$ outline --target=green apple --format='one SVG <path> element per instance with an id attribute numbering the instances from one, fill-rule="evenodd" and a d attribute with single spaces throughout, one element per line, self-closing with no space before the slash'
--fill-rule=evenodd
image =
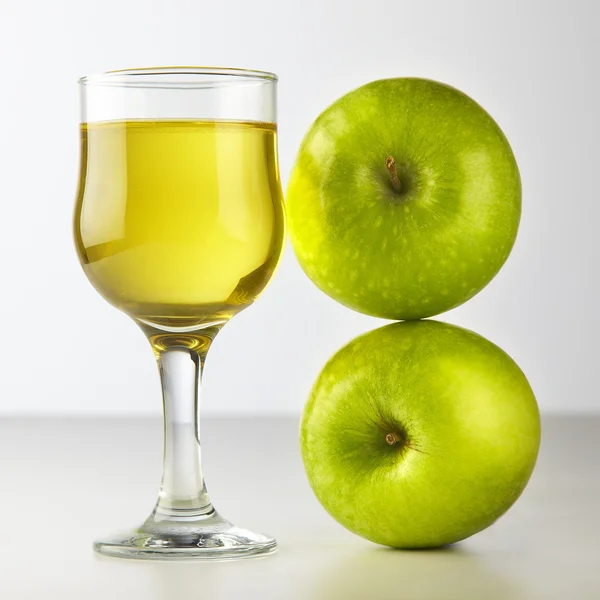
<path id="1" fill-rule="evenodd" d="M 301 422 L 301 451 L 309 482 L 320 503 L 337 521 L 351 531 L 374 542 L 400 548 L 436 547 L 459 541 L 489 526 L 517 500 L 532 473 L 540 444 L 540 423 L 537 402 L 524 374 L 506 352 L 469 330 L 434 321 L 394 323 L 360 336 L 339 351 L 324 368 L 314 386 Z"/>
<path id="2" fill-rule="evenodd" d="M 352 91 L 334 103 L 319 116 L 302 142 L 287 190 L 287 211 L 291 241 L 301 267 L 320 289 L 344 305 L 370 315 L 393 319 L 416 319 L 434 315 L 458 306 L 475 295 L 494 277 L 508 257 L 517 235 L 521 208 L 521 186 L 518 168 L 508 141 L 490 115 L 472 99 L 456 89 L 434 81 L 412 78 L 379 80 Z"/>

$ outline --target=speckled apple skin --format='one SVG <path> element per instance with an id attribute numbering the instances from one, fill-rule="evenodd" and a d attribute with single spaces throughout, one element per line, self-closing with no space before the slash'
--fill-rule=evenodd
<path id="1" fill-rule="evenodd" d="M 343 96 L 320 115 L 303 139 L 289 182 L 286 197 L 289 231 L 293 249 L 305 273 L 321 290 L 345 306 L 370 315 L 393 319 L 415 319 L 436 315 L 464 303 L 490 282 L 505 262 L 515 242 L 521 214 L 521 183 L 518 167 L 508 141 L 496 123 L 484 109 L 461 91 L 435 81 L 413 78 L 377 80 Z M 389 155 L 395 159 L 402 189 L 399 193 L 392 187 L 385 160 Z"/>
<path id="2" fill-rule="evenodd" d="M 534 394 L 523 372 L 505 352 L 476 333 L 436 321 L 392 323 L 357 338 L 343 348 L 328 362 L 314 385 L 301 422 L 301 452 L 310 484 L 322 506 L 345 528 L 373 542 L 400 548 L 436 547 L 456 542 L 487 528 L 515 502 L 527 484 L 535 464 L 540 442 L 540 418 Z M 385 437 L 391 434 L 401 441 L 390 446 Z"/>

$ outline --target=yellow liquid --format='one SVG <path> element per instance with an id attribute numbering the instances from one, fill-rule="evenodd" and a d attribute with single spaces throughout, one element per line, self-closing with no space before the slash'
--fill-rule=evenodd
<path id="1" fill-rule="evenodd" d="M 272 276 L 281 251 L 284 232 L 283 206 L 277 159 L 275 125 L 259 123 L 195 121 L 123 121 L 82 125 L 82 164 L 75 220 L 75 236 L 80 259 L 89 280 L 108 301 L 131 316 L 159 326 L 181 327 L 226 320 L 253 302 Z"/>

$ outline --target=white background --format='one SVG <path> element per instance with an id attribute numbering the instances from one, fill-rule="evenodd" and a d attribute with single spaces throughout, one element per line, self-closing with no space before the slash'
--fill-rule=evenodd
<path id="1" fill-rule="evenodd" d="M 524 194 L 522 223 L 516 247 L 500 275 L 470 303 L 439 318 L 479 331 L 510 353 L 528 375 L 543 411 L 600 411 L 597 388 L 599 322 L 596 309 L 599 223 L 600 117 L 598 9 L 595 0 L 543 1 L 370 1 L 306 0 L 151 1 L 145 0 L 0 0 L 0 169 L 1 361 L 0 413 L 159 414 L 160 408 L 158 374 L 147 342 L 135 325 L 98 296 L 79 269 L 71 237 L 71 220 L 78 169 L 78 97 L 76 81 L 79 76 L 115 68 L 178 64 L 225 65 L 273 70 L 280 75 L 280 155 L 284 185 L 304 131 L 328 104 L 354 87 L 378 78 L 411 75 L 440 79 L 468 92 L 495 117 L 511 142 L 522 171 Z M 299 413 L 314 377 L 329 356 L 358 333 L 384 324 L 339 306 L 310 284 L 288 248 L 274 281 L 257 304 L 234 319 L 217 338 L 207 364 L 203 404 L 207 413 Z"/>

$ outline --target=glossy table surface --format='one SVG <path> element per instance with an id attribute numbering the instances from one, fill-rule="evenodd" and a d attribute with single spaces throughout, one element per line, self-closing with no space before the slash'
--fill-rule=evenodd
<path id="1" fill-rule="evenodd" d="M 3 517 L 0 550 L 0 598 L 8 600 L 30 599 L 168 599 L 259 598 L 317 600 L 357 599 L 448 600 L 600 600 L 600 417 L 546 417 L 539 463 L 528 488 L 514 507 L 491 528 L 455 546 L 435 551 L 396 551 L 379 547 L 352 535 L 331 519 L 314 499 L 303 472 L 297 444 L 297 421 L 293 419 L 255 419 L 207 420 L 203 425 L 204 466 L 210 494 L 220 512 L 238 525 L 273 534 L 279 541 L 279 551 L 269 557 L 229 562 L 148 562 L 99 557 L 91 551 L 93 536 L 137 524 L 151 511 L 160 479 L 162 434 L 159 420 L 0 419 L 0 513 Z"/>

